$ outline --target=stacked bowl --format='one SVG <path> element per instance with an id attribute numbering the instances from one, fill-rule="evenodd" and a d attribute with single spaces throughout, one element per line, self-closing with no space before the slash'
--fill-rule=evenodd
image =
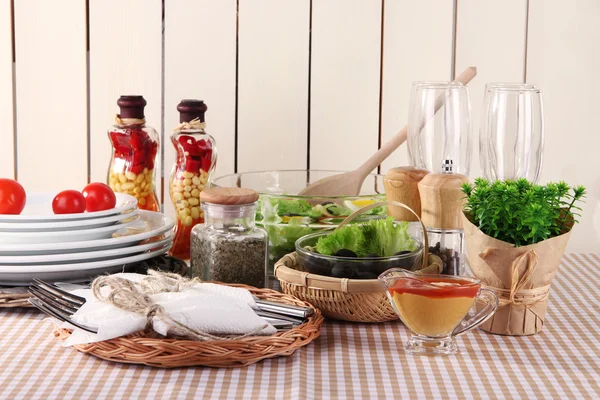
<path id="1" fill-rule="evenodd" d="M 174 220 L 160 213 L 138 210 L 135 197 L 118 193 L 116 206 L 108 210 L 75 214 L 54 214 L 51 205 L 55 194 L 41 193 L 28 194 L 26 207 L 20 215 L 0 215 L 0 285 L 13 286 L 28 286 L 34 278 L 50 281 L 77 282 L 87 281 L 98 275 L 123 271 L 124 265 L 145 260 L 165 253 L 172 247 Z"/>

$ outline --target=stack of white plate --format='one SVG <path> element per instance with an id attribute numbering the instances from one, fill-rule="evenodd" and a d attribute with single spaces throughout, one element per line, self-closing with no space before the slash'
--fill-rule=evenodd
<path id="1" fill-rule="evenodd" d="M 63 281 L 68 282 L 85 281 L 98 275 L 106 273 L 120 272 L 125 264 L 142 261 L 167 252 L 172 247 L 174 221 L 162 214 L 137 209 L 137 201 L 134 197 L 123 194 L 117 194 L 117 206 L 109 210 L 88 213 L 55 215 L 52 211 L 51 204 L 55 194 L 33 194 L 28 195 L 26 207 L 20 215 L 0 215 L 0 285 L 18 286 L 29 285 L 34 278 L 50 281 Z"/>

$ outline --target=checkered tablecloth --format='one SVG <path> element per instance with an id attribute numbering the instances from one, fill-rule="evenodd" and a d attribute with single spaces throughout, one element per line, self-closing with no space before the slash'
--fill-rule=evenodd
<path id="1" fill-rule="evenodd" d="M 477 331 L 459 337 L 460 354 L 445 358 L 431 358 L 411 356 L 403 353 L 402 344 L 407 338 L 407 331 L 400 323 L 370 324 L 354 324 L 326 321 L 321 338 L 289 357 L 265 361 L 247 368 L 233 369 L 188 368 L 169 370 L 107 362 L 64 347 L 52 336 L 52 324 L 36 311 L 29 309 L 5 309 L 0 312 L 0 399 L 22 398 L 31 399 L 87 399 L 182 398 L 282 399 L 405 398 L 524 398 L 599 399 L 600 392 L 600 255 L 566 255 L 554 283 L 545 327 L 542 333 L 528 337 L 504 337 Z"/>

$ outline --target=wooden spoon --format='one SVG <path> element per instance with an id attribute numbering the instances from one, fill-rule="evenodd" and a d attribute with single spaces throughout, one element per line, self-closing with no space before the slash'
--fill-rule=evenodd
<path id="1" fill-rule="evenodd" d="M 353 171 L 334 175 L 321 179 L 311 184 L 302 190 L 298 195 L 305 196 L 333 196 L 346 195 L 350 196 L 359 194 L 363 183 L 367 176 L 404 142 L 406 141 L 407 137 L 408 126 L 406 126 L 397 133 L 363 164 L 357 169 Z M 475 67 L 467 67 L 454 82 L 459 82 L 465 85 L 475 77 L 477 72 Z M 435 103 L 435 113 L 439 110 L 443 104 L 443 100 Z"/>

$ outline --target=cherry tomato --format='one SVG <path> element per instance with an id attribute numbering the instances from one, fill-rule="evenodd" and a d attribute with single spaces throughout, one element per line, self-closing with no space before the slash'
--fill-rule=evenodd
<path id="1" fill-rule="evenodd" d="M 112 189 L 107 184 L 97 182 L 96 183 L 92 183 L 86 186 L 82 192 L 86 203 L 86 210 L 89 212 L 101 211 L 114 208 L 116 204 L 116 196 Z"/>
<path id="2" fill-rule="evenodd" d="M 0 178 L 0 214 L 10 214 L 17 215 L 21 213 L 25 206 L 26 202 L 26 193 L 23 187 L 17 182 L 11 179 Z"/>
<path id="3" fill-rule="evenodd" d="M 52 207 L 55 214 L 68 214 L 83 213 L 86 209 L 86 200 L 81 192 L 74 190 L 65 190 L 56 195 L 52 203 Z"/>

